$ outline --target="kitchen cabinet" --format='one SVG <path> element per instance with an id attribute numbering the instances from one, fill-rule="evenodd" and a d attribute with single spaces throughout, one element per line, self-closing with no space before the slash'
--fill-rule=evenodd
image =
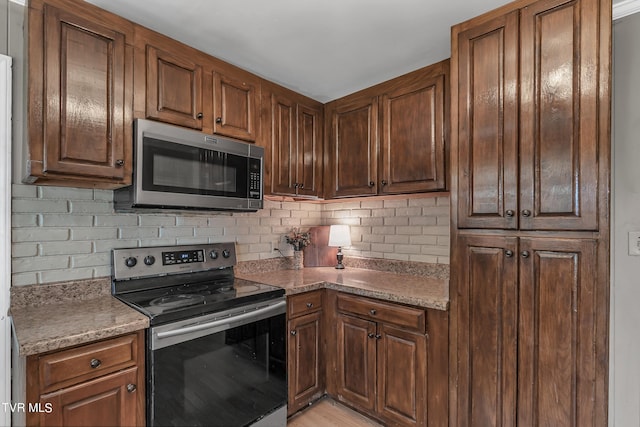
<path id="1" fill-rule="evenodd" d="M 323 317 L 322 313 L 324 291 L 318 290 L 301 294 L 289 296 L 287 300 L 289 340 L 288 345 L 288 415 L 292 414 L 321 397 L 325 392 L 325 385 L 324 350 L 322 329 Z"/>
<path id="2" fill-rule="evenodd" d="M 325 173 L 326 188 L 325 195 L 330 198 L 446 190 L 447 153 L 445 144 L 448 133 L 448 95 L 446 89 L 449 77 L 449 61 L 446 60 L 326 104 L 327 128 L 327 169 Z"/>
<path id="3" fill-rule="evenodd" d="M 270 102 L 270 121 L 267 125 L 271 130 L 271 142 L 268 146 L 267 152 L 269 192 L 275 195 L 284 195 L 298 197 L 310 197 L 317 198 L 322 195 L 322 144 L 323 113 L 322 104 L 285 89 L 275 87 L 269 90 L 270 96 L 266 102 Z"/>
<path id="4" fill-rule="evenodd" d="M 225 73 L 221 71 L 214 71 L 213 98 L 214 133 L 253 142 L 257 139 L 259 117 L 260 81 L 255 77 L 237 70 L 233 73 Z"/>
<path id="5" fill-rule="evenodd" d="M 608 0 L 544 0 L 514 2 L 452 28 L 452 90 L 451 204 L 452 256 L 450 289 L 451 301 L 451 425 L 607 425 L 607 413 L 609 286 L 609 244 L 610 82 L 611 4 Z"/>
<path id="6" fill-rule="evenodd" d="M 35 0 L 28 3 L 28 117 L 29 151 L 25 182 L 43 184 L 84 187 L 115 188 L 130 184 L 132 167 L 131 130 L 131 120 L 133 96 L 133 49 L 131 45 L 133 38 L 133 24 L 87 3 L 64 0 Z"/>
<path id="7" fill-rule="evenodd" d="M 135 333 L 45 354 L 31 356 L 27 357 L 27 401 L 31 403 L 39 403 L 39 411 L 27 411 L 27 425 L 36 426 L 80 425 L 87 426 L 109 425 L 114 426 L 145 426 L 144 331 Z"/>

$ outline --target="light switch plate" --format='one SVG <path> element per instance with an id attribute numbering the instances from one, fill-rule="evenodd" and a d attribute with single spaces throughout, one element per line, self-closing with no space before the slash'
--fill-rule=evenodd
<path id="1" fill-rule="evenodd" d="M 636 256 L 640 256 L 640 231 L 632 231 L 634 232 L 629 232 L 629 255 Z"/>

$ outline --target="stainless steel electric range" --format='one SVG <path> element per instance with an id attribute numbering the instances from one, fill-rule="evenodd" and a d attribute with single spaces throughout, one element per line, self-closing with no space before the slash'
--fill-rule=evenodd
<path id="1" fill-rule="evenodd" d="M 147 424 L 151 426 L 285 426 L 287 398 L 285 320 L 286 303 L 283 289 L 235 278 L 233 268 L 236 262 L 235 243 L 231 243 L 116 249 L 112 253 L 113 270 L 112 291 L 113 295 L 149 317 L 151 326 L 147 334 Z"/>

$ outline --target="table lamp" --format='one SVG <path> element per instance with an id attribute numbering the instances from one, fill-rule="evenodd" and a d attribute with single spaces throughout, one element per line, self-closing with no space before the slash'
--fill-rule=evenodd
<path id="1" fill-rule="evenodd" d="M 334 267 L 337 269 L 344 269 L 345 267 L 342 263 L 343 259 L 343 255 L 341 251 L 342 246 L 350 246 L 351 242 L 349 226 L 347 225 L 330 225 L 328 246 L 333 247 L 338 247 L 337 255 L 337 265 Z"/>

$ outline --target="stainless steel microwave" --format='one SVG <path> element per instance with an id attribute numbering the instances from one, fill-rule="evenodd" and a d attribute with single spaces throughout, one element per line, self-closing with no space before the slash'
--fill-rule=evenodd
<path id="1" fill-rule="evenodd" d="M 148 120 L 138 119 L 134 121 L 134 161 L 132 186 L 114 190 L 114 208 L 119 211 L 128 211 L 140 209 L 176 209 L 242 211 L 255 211 L 263 207 L 263 193 L 264 149 L 251 144 Z"/>

